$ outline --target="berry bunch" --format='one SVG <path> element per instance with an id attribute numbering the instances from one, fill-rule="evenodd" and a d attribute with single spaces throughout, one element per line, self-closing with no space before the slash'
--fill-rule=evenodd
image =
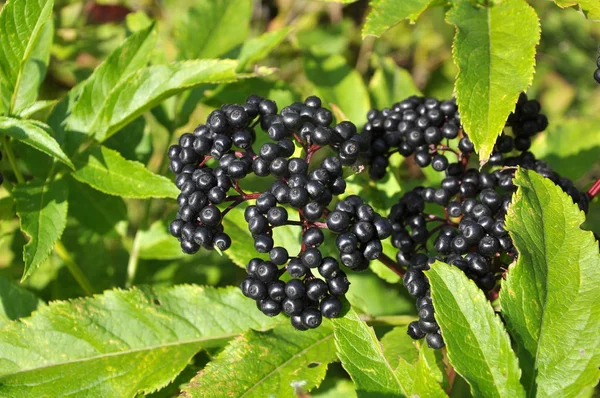
<path id="1" fill-rule="evenodd" d="M 170 225 L 171 234 L 180 240 L 183 252 L 193 254 L 201 248 L 227 250 L 232 242 L 224 230 L 222 221 L 228 212 L 242 203 L 250 202 L 243 214 L 258 253 L 268 254 L 269 259 L 253 258 L 246 266 L 248 275 L 241 285 L 242 294 L 255 300 L 259 309 L 268 316 L 275 316 L 282 312 L 291 317 L 292 324 L 299 330 L 318 327 L 324 317 L 338 317 L 342 307 L 340 299 L 348 290 L 349 282 L 337 259 L 323 255 L 319 248 L 326 238 L 322 230 L 333 224 L 336 232 L 345 232 L 342 236 L 354 241 L 344 244 L 343 262 L 353 269 L 365 269 L 369 260 L 379 257 L 382 252 L 381 239 L 391 235 L 391 223 L 355 196 L 337 203 L 336 211 L 330 212 L 328 207 L 335 197 L 345 192 L 344 168 L 356 163 L 364 143 L 353 123 L 345 121 L 334 125 L 332 112 L 323 107 L 318 97 L 309 97 L 302 103 L 295 103 L 279 110 L 273 101 L 252 95 L 242 105 L 225 105 L 209 114 L 206 124 L 201 124 L 191 133 L 184 134 L 169 150 L 171 169 L 176 175 L 176 184 L 180 191 L 178 216 Z M 286 225 L 299 226 L 302 232 L 302 245 L 299 253 L 291 255 L 287 249 L 274 241 L 274 229 Z M 271 179 L 269 188 L 262 192 L 246 193 L 240 183 L 257 177 Z M 263 142 L 256 152 L 252 146 L 257 140 Z M 265 134 L 259 138 L 256 131 L 259 127 Z"/>
<path id="2" fill-rule="evenodd" d="M 437 171 L 444 171 L 448 166 L 448 160 L 444 154 L 448 148 L 442 141 L 453 139 L 459 135 L 460 121 L 456 104 L 453 100 L 441 102 L 433 98 L 425 98 L 413 96 L 380 111 L 376 109 L 371 110 L 367 115 L 368 121 L 364 127 L 362 134 L 370 144 L 369 148 L 363 154 L 366 163 L 370 165 L 369 173 L 372 178 L 381 179 L 386 173 L 390 155 L 397 152 L 406 157 L 414 155 L 416 161 L 422 168 L 431 164 Z"/>
<path id="3" fill-rule="evenodd" d="M 513 183 L 515 166 L 531 169 L 550 179 L 562 188 L 582 210 L 588 212 L 589 196 L 578 191 L 571 180 L 559 176 L 545 162 L 538 160 L 528 150 L 531 145 L 531 137 L 547 128 L 547 119 L 541 113 L 538 101 L 528 99 L 523 93 L 507 123 L 512 133 L 505 132 L 499 137 L 489 161 L 483 169 L 467 168 L 473 152 L 473 146 L 465 132 L 458 126 L 456 151 L 448 139 L 444 149 L 456 153 L 457 163 L 446 163 L 445 176 L 438 188 L 428 187 L 418 187 L 404 195 L 390 211 L 389 218 L 392 223 L 392 245 L 398 249 L 397 262 L 407 270 L 402 279 L 409 294 L 416 298 L 419 320 L 411 323 L 408 328 L 409 335 L 415 339 L 425 338 L 431 348 L 441 348 L 444 343 L 434 316 L 434 311 L 429 293 L 429 285 L 424 272 L 437 260 L 443 261 L 460 269 L 487 294 L 496 287 L 496 280 L 518 254 L 504 226 L 504 220 L 512 195 L 516 188 Z M 428 148 L 415 152 L 415 163 L 423 168 L 429 164 L 421 159 L 440 149 L 440 144 L 431 144 Z M 413 97 L 400 103 L 441 103 L 430 99 L 425 100 Z M 452 123 L 458 120 L 457 114 Z"/>
<path id="4" fill-rule="evenodd" d="M 389 220 L 376 213 L 370 205 L 364 203 L 361 198 L 355 195 L 351 195 L 336 204 L 335 210 L 327 218 L 327 225 L 329 230 L 339 234 L 336 239 L 336 245 L 339 251 L 342 264 L 353 270 L 360 271 L 364 270 L 369 266 L 369 261 L 377 259 L 383 254 L 383 248 L 381 240 L 388 238 L 392 232 L 392 227 Z"/>
<path id="5" fill-rule="evenodd" d="M 465 164 L 474 149 L 473 144 L 461 127 L 458 109 L 454 100 L 440 101 L 436 99 L 412 96 L 383 110 L 371 110 L 367 116 L 368 121 L 363 130 L 364 140 L 371 142 L 370 149 L 364 152 L 365 161 L 370 164 L 370 174 L 372 178 L 379 179 L 385 175 L 389 156 L 396 152 L 405 157 L 413 156 L 416 164 L 423 169 L 429 165 L 438 172 L 447 171 L 453 176 L 462 173 L 459 163 Z M 514 135 L 503 134 L 499 137 L 488 163 L 501 166 L 505 155 L 513 150 L 526 151 L 531 147 L 531 137 L 546 129 L 548 122 L 546 116 L 540 113 L 540 103 L 535 100 L 528 100 L 526 94 L 521 94 L 519 98 L 514 112 L 508 117 L 507 125 Z M 454 154 L 456 162 L 450 163 L 447 154 Z M 452 143 L 458 137 L 457 144 Z"/>

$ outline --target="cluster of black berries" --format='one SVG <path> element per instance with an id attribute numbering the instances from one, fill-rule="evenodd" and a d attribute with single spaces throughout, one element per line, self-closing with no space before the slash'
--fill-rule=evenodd
<path id="1" fill-rule="evenodd" d="M 364 270 L 369 262 L 382 254 L 381 240 L 391 235 L 391 224 L 358 198 L 352 196 L 338 203 L 335 211 L 330 212 L 328 207 L 335 197 L 345 192 L 344 166 L 354 166 L 366 144 L 353 123 L 345 121 L 334 125 L 332 112 L 323 107 L 319 98 L 313 96 L 279 110 L 273 101 L 252 95 L 241 105 L 225 105 L 210 114 L 206 123 L 199 126 L 192 132 L 181 136 L 178 144 L 169 149 L 172 170 L 176 175 L 176 185 L 181 191 L 177 218 L 171 223 L 170 232 L 180 240 L 183 251 L 192 254 L 201 248 L 226 250 L 232 244 L 222 225 L 223 217 L 234 207 L 250 201 L 244 214 L 257 253 L 268 253 L 269 259 L 253 258 L 247 265 L 248 276 L 241 285 L 242 294 L 255 300 L 259 309 L 268 316 L 274 316 L 282 312 L 290 316 L 292 324 L 299 330 L 318 327 L 324 317 L 338 317 L 342 308 L 340 298 L 348 291 L 349 283 L 336 258 L 323 256 L 319 248 L 324 240 L 323 228 L 331 227 L 336 232 L 343 232 L 338 239 L 342 262 L 352 269 Z M 293 225 L 302 228 L 302 244 L 300 252 L 294 256 L 274 241 L 274 229 L 285 225 Z M 271 178 L 272 182 L 266 191 L 246 193 L 240 184 L 251 175 Z M 257 139 L 258 127 L 270 138 L 255 151 L 253 145 Z M 287 274 L 291 279 L 286 282 L 281 278 Z"/>
<path id="2" fill-rule="evenodd" d="M 365 160 L 370 165 L 370 174 L 372 178 L 379 179 L 385 175 L 389 156 L 396 152 L 405 157 L 414 156 L 414 162 L 422 168 L 429 166 L 439 172 L 449 170 L 451 175 L 459 173 L 456 164 L 461 162 L 475 150 L 473 144 L 461 127 L 458 109 L 454 100 L 440 101 L 436 99 L 412 96 L 383 110 L 371 110 L 367 116 L 368 121 L 363 130 L 363 139 L 370 143 L 370 149 L 363 153 Z M 493 165 L 502 165 L 505 154 L 514 150 L 525 151 L 531 147 L 531 137 L 547 128 L 548 121 L 544 114 L 540 114 L 540 103 L 535 100 L 528 100 L 524 93 L 519 98 L 514 112 L 509 116 L 507 124 L 514 135 L 502 134 L 499 138 L 489 161 Z M 454 154 L 456 162 L 452 164 L 447 157 L 448 153 Z M 452 142 L 458 137 L 457 143 Z"/>
<path id="3" fill-rule="evenodd" d="M 389 220 L 376 213 L 370 205 L 364 203 L 361 198 L 355 195 L 351 195 L 336 204 L 335 209 L 327 218 L 328 229 L 333 232 L 339 234 L 336 239 L 336 245 L 339 251 L 342 264 L 353 270 L 360 271 L 364 270 L 369 266 L 369 261 L 377 259 L 383 254 L 383 248 L 381 240 L 389 237 L 393 231 Z"/>
<path id="4" fill-rule="evenodd" d="M 367 116 L 368 121 L 364 127 L 362 135 L 366 141 L 370 142 L 370 147 L 363 154 L 366 163 L 370 165 L 369 173 L 372 178 L 379 179 L 385 176 L 389 156 L 397 152 L 406 157 L 414 155 L 415 161 L 422 167 L 427 167 L 430 163 L 435 170 L 443 171 L 447 168 L 449 163 L 445 153 L 448 148 L 443 142 L 457 137 L 460 129 L 460 119 L 457 106 L 454 100 L 442 101 L 432 98 L 425 98 L 413 96 L 380 111 L 376 109 L 371 110 Z"/>
<path id="5" fill-rule="evenodd" d="M 397 262 L 407 270 L 402 280 L 410 295 L 416 298 L 419 320 L 411 323 L 408 328 L 409 335 L 417 340 L 425 337 L 430 347 L 439 349 L 444 343 L 434 316 L 427 278 L 423 272 L 437 259 L 460 269 L 486 293 L 496 288 L 496 280 L 518 254 L 504 226 L 504 220 L 513 193 L 516 189 L 513 180 L 516 166 L 534 170 L 557 184 L 587 213 L 589 196 L 578 191 L 571 180 L 559 176 L 545 162 L 537 160 L 529 150 L 531 137 L 547 127 L 547 118 L 541 114 L 539 102 L 529 100 L 522 94 L 508 122 L 514 135 L 503 134 L 499 137 L 489 161 L 482 170 L 468 167 L 473 150 L 471 142 L 462 130 L 457 136 L 458 142 L 457 162 L 448 164 L 445 170 L 446 175 L 438 188 L 418 187 L 404 195 L 397 204 L 392 207 L 389 218 L 392 223 L 392 245 L 398 249 Z"/>

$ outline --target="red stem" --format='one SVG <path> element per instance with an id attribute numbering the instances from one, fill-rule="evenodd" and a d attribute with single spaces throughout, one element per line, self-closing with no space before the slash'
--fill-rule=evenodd
<path id="1" fill-rule="evenodd" d="M 595 182 L 590 188 L 587 192 L 587 193 L 591 200 L 593 198 L 600 193 L 600 178 L 598 178 Z"/>
<path id="2" fill-rule="evenodd" d="M 389 257 L 385 254 L 383 252 L 378 259 L 378 260 L 396 274 L 401 277 L 405 274 L 405 270 L 402 268 L 395 262 Z"/>

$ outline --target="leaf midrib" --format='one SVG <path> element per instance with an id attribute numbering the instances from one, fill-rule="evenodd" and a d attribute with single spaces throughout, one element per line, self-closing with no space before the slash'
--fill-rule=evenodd
<path id="1" fill-rule="evenodd" d="M 85 358 L 81 358 L 63 362 L 58 362 L 32 368 L 25 369 L 10 373 L 0 375 L 0 380 L 17 375 L 28 373 L 50 368 L 55 367 L 79 363 L 83 363 L 111 357 L 124 356 L 140 352 L 157 350 L 163 348 L 165 348 L 190 345 L 233 338 L 241 333 L 229 333 L 223 335 L 171 342 L 142 348 L 125 350 L 101 354 Z"/>
<path id="2" fill-rule="evenodd" d="M 312 344 L 301 351 L 293 355 L 287 360 L 276 367 L 270 372 L 255 383 L 239 397 L 243 397 L 263 383 L 274 374 L 281 369 L 288 365 L 290 362 L 299 357 L 316 346 L 317 346 L 331 339 L 334 335 L 333 330 L 331 330 L 331 333 L 327 336 L 323 338 L 316 341 Z"/>

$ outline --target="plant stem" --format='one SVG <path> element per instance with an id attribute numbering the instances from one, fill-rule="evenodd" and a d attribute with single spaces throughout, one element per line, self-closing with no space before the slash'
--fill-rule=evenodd
<path id="1" fill-rule="evenodd" d="M 127 288 L 131 287 L 135 278 L 137 272 L 139 261 L 140 238 L 139 229 L 135 235 L 131 252 L 128 263 L 127 272 L 127 277 L 125 285 Z"/>
<path id="2" fill-rule="evenodd" d="M 25 180 L 19 168 L 18 167 L 17 162 L 11 147 L 9 137 L 5 136 L 3 141 L 5 151 L 10 164 L 12 168 L 18 183 L 21 184 L 25 183 Z"/>
<path id="3" fill-rule="evenodd" d="M 360 319 L 364 321 L 371 326 L 404 326 L 418 319 L 417 317 L 408 315 L 386 316 L 372 317 L 368 315 L 360 315 Z"/>
<path id="4" fill-rule="evenodd" d="M 381 263 L 382 263 L 399 276 L 401 277 L 405 274 L 405 270 L 400 267 L 400 265 L 395 262 L 389 257 L 384 253 L 382 253 L 378 259 Z"/>
<path id="5" fill-rule="evenodd" d="M 594 198 L 599 192 L 600 194 L 600 178 L 598 178 L 595 182 L 590 188 L 587 193 L 589 195 L 590 199 Z"/>
<path id="6" fill-rule="evenodd" d="M 55 243 L 55 250 L 57 254 L 62 260 L 65 264 L 72 275 L 78 284 L 84 291 L 88 295 L 93 295 L 94 293 L 93 289 L 88 279 L 83 273 L 81 269 L 74 261 L 72 257 L 66 248 L 60 240 Z"/>

